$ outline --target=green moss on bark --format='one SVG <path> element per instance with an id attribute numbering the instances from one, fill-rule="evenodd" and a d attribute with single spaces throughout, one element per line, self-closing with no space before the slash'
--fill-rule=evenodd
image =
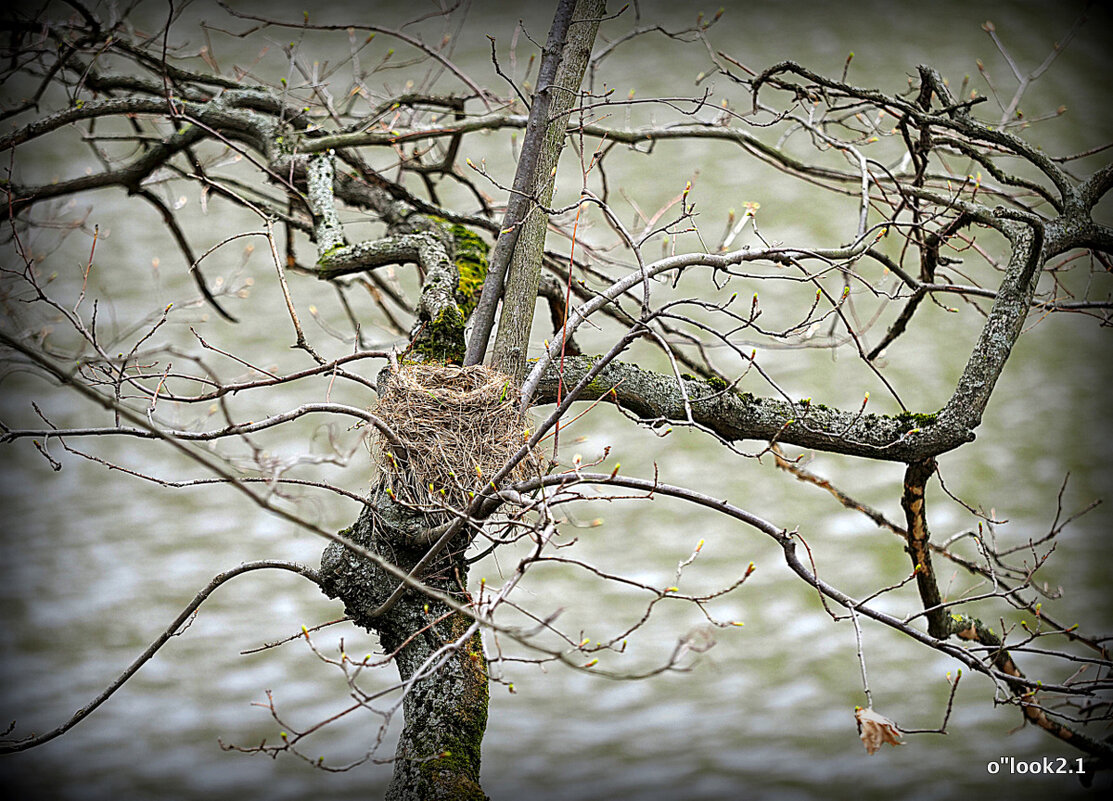
<path id="1" fill-rule="evenodd" d="M 487 720 L 489 691 L 486 660 L 483 651 L 481 635 L 477 631 L 454 658 L 465 681 L 456 687 L 459 691 L 454 701 L 452 733 L 442 732 L 441 744 L 443 749 L 439 755 L 421 764 L 420 775 L 432 797 L 458 799 L 462 801 L 484 801 L 487 797 L 483 792 L 478 781 L 482 742 Z M 450 637 L 456 639 L 463 635 L 471 621 L 460 614 L 449 619 Z"/>
<path id="2" fill-rule="evenodd" d="M 470 316 L 480 297 L 487 272 L 490 246 L 481 237 L 462 225 L 452 224 L 448 228 L 452 234 L 455 247 L 455 264 L 459 277 L 459 281 L 455 295 L 462 315 L 466 318 Z"/>
<path id="3" fill-rule="evenodd" d="M 933 413 L 916 413 L 904 411 L 895 416 L 895 419 L 901 423 L 903 430 L 908 431 L 915 429 L 922 429 L 932 425 L 936 422 L 937 414 Z"/>
<path id="4" fill-rule="evenodd" d="M 459 307 L 449 305 L 443 309 L 434 320 L 430 322 L 414 342 L 413 352 L 422 356 L 425 360 L 441 362 L 448 364 L 462 364 L 465 350 L 465 318 Z"/>
<path id="5" fill-rule="evenodd" d="M 481 237 L 465 227 L 434 217 L 430 217 L 452 241 L 454 274 L 451 285 L 452 299 L 446 303 L 442 302 L 435 318 L 425 324 L 414 340 L 412 352 L 424 361 L 434 361 L 449 364 L 462 364 L 466 348 L 464 334 L 466 321 L 474 309 L 481 293 L 488 266 L 487 257 L 489 246 Z"/>

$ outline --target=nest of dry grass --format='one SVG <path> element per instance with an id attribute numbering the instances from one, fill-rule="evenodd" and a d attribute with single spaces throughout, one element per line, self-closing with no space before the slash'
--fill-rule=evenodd
<path id="1" fill-rule="evenodd" d="M 524 444 L 531 423 L 518 412 L 518 389 L 509 377 L 485 366 L 453 367 L 437 364 L 406 364 L 392 370 L 373 412 L 391 428 L 406 449 L 404 459 L 384 437 L 375 437 L 371 454 L 397 500 L 429 510 L 465 509 L 476 491 L 483 487 Z M 533 453 L 518 464 L 510 478 L 516 481 L 537 473 L 539 461 Z"/>

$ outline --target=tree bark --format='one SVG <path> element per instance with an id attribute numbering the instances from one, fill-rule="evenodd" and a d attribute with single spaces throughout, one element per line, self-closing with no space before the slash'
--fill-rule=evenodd
<path id="1" fill-rule="evenodd" d="M 892 415 L 842 411 L 812 400 L 791 402 L 778 398 L 759 397 L 738 390 L 717 378 L 705 379 L 684 375 L 679 382 L 674 375 L 646 370 L 629 363 L 616 360 L 608 364 L 578 395 L 578 401 L 607 400 L 635 418 L 660 425 L 694 425 L 729 443 L 745 441 L 776 442 L 820 451 L 907 463 L 927 459 L 953 449 L 973 439 L 973 432 L 959 425 L 942 421 L 942 414 L 908 412 Z M 561 373 L 565 395 L 588 375 L 597 360 L 591 356 L 568 357 L 559 368 L 551 364 L 542 375 L 533 400 L 540 405 L 557 402 Z"/>
<path id="2" fill-rule="evenodd" d="M 331 544 L 323 554 L 320 574 L 326 594 L 341 599 L 356 624 L 378 634 L 384 651 L 393 655 L 406 691 L 403 701 L 404 726 L 396 752 L 393 778 L 386 797 L 392 801 L 479 801 L 486 798 L 479 784 L 482 741 L 487 720 L 488 675 L 480 634 L 467 616 L 452 611 L 444 604 L 410 589 L 384 612 L 382 608 L 400 582 L 370 561 L 358 557 L 339 545 Z M 380 489 L 374 491 L 362 515 L 344 535 L 410 572 L 428 549 L 422 537 L 429 525 L 424 516 L 407 511 Z M 422 577 L 422 582 L 464 603 L 469 599 L 463 585 L 467 569 L 462 558 L 466 541 L 450 545 Z"/>
<path id="3" fill-rule="evenodd" d="M 524 375 L 527 347 L 535 309 L 548 221 L 544 207 L 550 206 L 555 184 L 556 168 L 566 140 L 567 120 L 575 105 L 601 18 L 605 12 L 605 0 L 578 0 L 564 51 L 555 79 L 548 126 L 531 183 L 531 192 L 536 198 L 520 228 L 505 280 L 502 309 L 494 346 L 492 366 L 519 381 Z"/>
<path id="4" fill-rule="evenodd" d="M 942 639 L 950 634 L 947 611 L 941 607 L 942 598 L 936 579 L 929 545 L 930 535 L 925 508 L 925 493 L 927 481 L 936 470 L 936 463 L 934 458 L 910 463 L 906 470 L 901 505 L 906 515 L 907 551 L 911 559 L 931 636 Z"/>
<path id="5" fill-rule="evenodd" d="M 589 54 L 603 9 L 601 0 L 560 0 L 539 67 L 537 89 L 534 93 L 513 186 L 502 227 L 492 255 L 481 299 L 473 317 L 473 330 L 465 361 L 469 365 L 481 363 L 487 350 L 496 310 L 503 293 L 507 272 L 528 215 L 535 208 L 537 195 L 547 187 L 551 198 L 551 172 L 563 143 L 566 115 L 579 88 L 584 67 L 575 75 L 568 69 L 560 69 L 563 59 L 585 49 Z M 540 172 L 540 161 L 550 164 L 547 173 Z M 572 48 L 566 48 L 571 36 L 577 44 Z M 544 156 L 551 147 L 557 149 L 554 155 Z M 554 110 L 561 110 L 561 116 L 554 121 Z M 559 82 L 573 80 L 575 85 L 568 86 Z M 514 305 L 523 303 L 523 298 L 515 297 Z M 536 299 L 536 279 L 531 298 Z M 532 299 L 528 315 L 532 322 Z M 580 18 L 573 24 L 573 16 Z"/>

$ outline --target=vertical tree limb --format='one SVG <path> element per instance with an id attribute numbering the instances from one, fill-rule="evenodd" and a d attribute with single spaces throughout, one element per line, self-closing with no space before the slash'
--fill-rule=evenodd
<path id="1" fill-rule="evenodd" d="M 942 601 L 932 564 L 929 543 L 930 534 L 927 523 L 924 494 L 927 481 L 936 469 L 935 459 L 929 459 L 910 463 L 906 469 L 901 505 L 906 514 L 907 550 L 911 558 L 921 599 L 925 609 L 929 633 L 934 637 L 944 640 L 950 633 L 945 611 L 940 605 Z"/>
<path id="2" fill-rule="evenodd" d="M 306 178 L 308 203 L 313 215 L 314 231 L 319 257 L 323 258 L 330 252 L 347 244 L 335 206 L 333 191 L 334 171 L 334 152 L 331 150 L 315 155 L 308 160 Z"/>
<path id="3" fill-rule="evenodd" d="M 319 578 L 327 595 L 341 599 L 355 623 L 378 634 L 385 652 L 394 654 L 400 677 L 406 686 L 403 701 L 404 724 L 396 752 L 393 779 L 385 797 L 391 801 L 481 801 L 486 798 L 480 786 L 481 747 L 486 725 L 489 694 L 487 667 L 480 634 L 474 621 L 439 598 L 408 590 L 392 598 L 397 579 L 371 560 L 363 559 L 340 545 L 325 549 Z M 410 573 L 422 561 L 427 549 L 421 537 L 428 529 L 428 518 L 397 503 L 381 487 L 372 491 L 368 506 L 344 536 Z M 462 584 L 466 571 L 462 547 L 454 547 L 434 561 L 422 581 L 462 604 L 470 601 Z"/>
<path id="4" fill-rule="evenodd" d="M 562 58 L 576 0 L 559 0 L 547 41 L 542 53 L 537 82 L 537 90 L 534 95 L 507 209 L 491 259 L 481 298 L 473 315 L 473 329 L 465 360 L 466 366 L 483 362 L 494 321 L 495 312 L 502 295 L 506 272 L 520 231 L 520 226 L 529 211 L 538 163 L 549 123 L 557 69 Z"/>
<path id="5" fill-rule="evenodd" d="M 604 0 L 579 0 L 576 5 L 576 20 L 572 25 L 555 80 L 556 91 L 552 99 L 550 116 L 540 156 L 534 169 L 533 194 L 537 199 L 537 205 L 532 205 L 521 225 L 505 281 L 504 300 L 494 346 L 493 367 L 520 380 L 525 370 L 526 352 L 536 304 L 548 218 L 542 207 L 550 205 L 554 189 L 557 165 L 566 138 L 567 116 L 574 107 L 605 6 Z"/>

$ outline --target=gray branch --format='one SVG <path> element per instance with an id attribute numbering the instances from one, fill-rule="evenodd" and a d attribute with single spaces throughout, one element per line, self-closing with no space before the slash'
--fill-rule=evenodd
<path id="1" fill-rule="evenodd" d="M 341 247 L 322 253 L 317 263 L 317 277 L 323 280 L 330 280 L 344 275 L 373 269 L 390 264 L 421 263 L 425 266 L 422 256 L 422 250 L 430 245 L 428 234 L 403 234 L 358 243 Z"/>
<path id="2" fill-rule="evenodd" d="M 563 54 L 565 43 L 576 0 L 559 0 L 557 9 L 542 56 L 537 79 L 537 88 L 530 111 L 512 189 L 500 233 L 492 254 L 481 298 L 473 314 L 473 331 L 465 361 L 469 365 L 482 362 L 487 349 L 497 306 L 502 296 L 505 275 L 523 223 L 533 201 L 534 180 L 549 124 L 550 110 L 553 98 L 553 85 Z"/>
<path id="3" fill-rule="evenodd" d="M 334 173 L 334 152 L 330 150 L 322 154 L 318 154 L 309 159 L 307 173 L 307 200 L 314 219 L 314 230 L 319 257 L 323 258 L 332 250 L 343 247 L 346 242 L 335 206 L 333 191 Z"/>
<path id="4" fill-rule="evenodd" d="M 1043 262 L 1043 227 L 1009 222 L 1000 228 L 1010 240 L 1013 248 L 1004 279 L 978 340 L 970 355 L 952 396 L 940 414 L 940 422 L 946 427 L 971 431 L 979 425 L 993 389 L 1020 334 L 1034 294 Z M 935 454 L 924 454 L 921 458 Z"/>
<path id="5" fill-rule="evenodd" d="M 847 412 L 804 401 L 794 403 L 735 392 L 695 378 L 682 378 L 683 390 L 675 377 L 642 369 L 634 365 L 615 361 L 603 369 L 578 398 L 583 401 L 610 400 L 632 415 L 649 423 L 693 425 L 732 443 L 747 440 L 774 441 L 822 451 L 905 463 L 948 451 L 973 439 L 973 433 L 956 425 L 943 426 L 934 415 L 903 414 L 892 416 Z M 563 383 L 566 388 L 577 384 L 593 367 L 592 357 L 565 358 L 563 369 Z M 537 388 L 536 400 L 540 403 L 555 403 L 560 369 L 552 364 L 545 372 Z"/>
<path id="6" fill-rule="evenodd" d="M 525 372 L 526 352 L 534 315 L 544 247 L 549 221 L 545 208 L 551 204 L 557 167 L 564 144 L 568 118 L 574 108 L 601 18 L 605 13 L 604 0 L 578 0 L 575 7 L 579 23 L 569 33 L 563 57 L 554 78 L 549 116 L 536 164 L 533 168 L 531 190 L 537 202 L 536 206 L 531 205 L 520 225 L 521 232 L 514 246 L 506 272 L 503 302 L 492 355 L 492 366 L 519 380 Z M 492 257 L 490 274 L 501 267 Z"/>

